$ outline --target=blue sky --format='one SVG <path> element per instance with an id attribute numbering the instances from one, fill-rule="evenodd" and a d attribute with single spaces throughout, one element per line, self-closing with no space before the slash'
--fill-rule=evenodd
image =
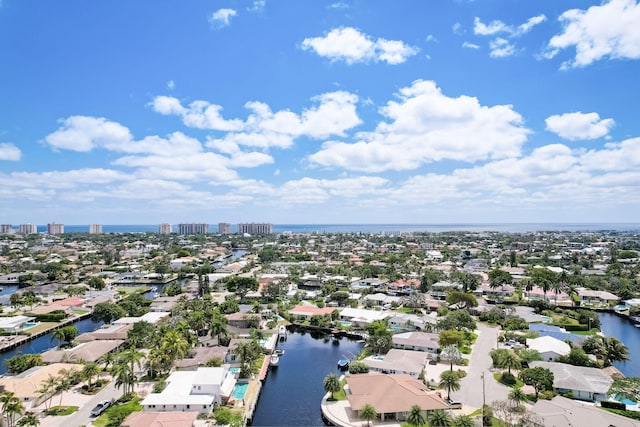
<path id="1" fill-rule="evenodd" d="M 136 0 L 84 1 L 0 0 L 0 223 L 141 224 L 190 222 L 357 223 L 616 222 L 636 222 L 640 204 L 640 5 L 633 0 L 585 1 L 444 0 L 440 1 L 407 0 L 305 1 L 298 0 L 196 1 Z"/>

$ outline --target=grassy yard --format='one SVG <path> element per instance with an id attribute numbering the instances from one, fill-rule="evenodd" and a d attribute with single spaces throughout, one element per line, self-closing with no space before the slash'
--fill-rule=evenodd
<path id="1" fill-rule="evenodd" d="M 502 377 L 502 373 L 498 373 L 494 373 L 494 378 L 496 381 L 509 387 L 515 388 L 519 388 L 524 386 L 525 384 L 514 374 L 516 380 L 516 384 L 508 384 L 501 381 Z"/>
<path id="2" fill-rule="evenodd" d="M 79 409 L 79 407 L 77 406 L 52 406 L 46 413 L 47 415 L 56 416 L 64 416 L 69 415 L 73 413 Z"/>
<path id="3" fill-rule="evenodd" d="M 38 333 L 56 326 L 59 323 L 55 322 L 42 322 L 37 325 L 24 331 L 30 335 Z"/>
<path id="4" fill-rule="evenodd" d="M 347 400 L 346 394 L 344 390 L 344 386 L 346 385 L 346 378 L 341 381 L 340 382 L 340 391 L 337 392 L 333 394 L 335 400 Z"/>
<path id="5" fill-rule="evenodd" d="M 116 405 L 108 409 L 99 417 L 94 420 L 92 424 L 97 427 L 105 427 L 110 423 L 118 421 L 121 423 L 130 413 L 143 410 L 143 409 L 139 402 L 141 399 L 137 397 L 132 400 L 124 404 Z"/>

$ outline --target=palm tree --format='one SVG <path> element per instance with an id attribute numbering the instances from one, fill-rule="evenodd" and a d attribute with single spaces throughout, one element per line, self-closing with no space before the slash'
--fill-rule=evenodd
<path id="1" fill-rule="evenodd" d="M 426 419 L 424 415 L 422 409 L 419 405 L 413 405 L 410 409 L 409 413 L 407 417 L 407 422 L 414 426 L 422 426 L 426 424 Z"/>
<path id="2" fill-rule="evenodd" d="M 116 353 L 111 352 L 103 354 L 98 360 L 98 363 L 104 365 L 104 370 L 109 370 L 109 367 L 113 365 L 115 363 L 116 359 Z"/>
<path id="3" fill-rule="evenodd" d="M 448 413 L 441 409 L 429 411 L 427 415 L 427 420 L 430 427 L 450 427 L 452 420 L 451 416 Z"/>
<path id="4" fill-rule="evenodd" d="M 16 416 L 21 415 L 24 411 L 24 406 L 18 397 L 16 397 L 14 392 L 4 391 L 0 396 L 0 401 L 2 412 L 6 418 L 8 427 L 13 427 L 15 420 Z"/>
<path id="5" fill-rule="evenodd" d="M 523 392 L 521 387 L 517 387 L 519 388 L 514 388 L 508 395 L 508 399 L 512 401 L 516 404 L 517 407 L 520 407 L 522 402 L 526 401 L 527 397 L 525 393 Z"/>
<path id="6" fill-rule="evenodd" d="M 211 319 L 210 324 L 210 333 L 212 337 L 216 336 L 218 341 L 218 345 L 220 345 L 221 336 L 227 336 L 227 320 L 222 314 L 218 313 L 214 313 Z"/>
<path id="7" fill-rule="evenodd" d="M 58 340 L 58 347 L 61 347 L 62 344 L 65 340 L 66 336 L 64 331 L 62 327 L 57 329 L 53 330 L 50 335 L 50 339 L 51 341 L 56 340 Z"/>
<path id="8" fill-rule="evenodd" d="M 115 387 L 118 388 L 123 385 L 123 393 L 127 394 L 130 386 L 133 391 L 133 386 L 137 379 L 135 375 L 130 366 L 126 363 L 118 363 L 113 366 L 111 371 L 112 375 L 115 379 Z"/>
<path id="9" fill-rule="evenodd" d="M 93 377 L 98 375 L 100 373 L 100 369 L 97 363 L 93 362 L 90 362 L 85 364 L 82 370 L 82 377 L 88 381 L 88 390 L 92 390 L 92 381 Z"/>
<path id="10" fill-rule="evenodd" d="M 474 420 L 468 415 L 459 415 L 452 420 L 452 427 L 476 427 L 476 424 Z"/>
<path id="11" fill-rule="evenodd" d="M 60 370 L 59 373 L 62 375 L 56 379 L 56 390 L 60 395 L 59 405 L 57 406 L 62 406 L 62 400 L 64 392 L 69 391 L 72 387 L 68 371 L 64 370 Z"/>
<path id="12" fill-rule="evenodd" d="M 122 351 L 119 355 L 120 358 L 125 364 L 128 363 L 130 368 L 130 371 L 135 378 L 135 369 L 134 365 L 137 365 L 140 370 L 141 366 L 141 362 L 144 357 L 144 354 L 138 351 L 134 347 L 130 347 L 129 349 Z"/>
<path id="13" fill-rule="evenodd" d="M 40 421 L 39 420 L 35 414 L 31 412 L 28 412 L 18 421 L 17 426 L 22 427 L 35 427 L 40 425 Z"/>
<path id="14" fill-rule="evenodd" d="M 41 387 L 36 391 L 38 394 L 38 398 L 44 397 L 45 410 L 48 411 L 51 406 L 51 402 L 56 390 L 57 383 L 57 379 L 53 375 L 49 374 L 46 380 L 41 383 Z"/>
<path id="15" fill-rule="evenodd" d="M 172 364 L 176 360 L 183 359 L 190 346 L 189 342 L 178 331 L 172 330 L 167 333 L 163 338 L 161 342 L 161 347 L 167 355 Z"/>
<path id="16" fill-rule="evenodd" d="M 449 371 L 445 371 L 441 373 L 439 386 L 444 389 L 448 390 L 447 400 L 451 400 L 450 395 L 451 391 L 458 391 L 460 388 L 460 378 L 457 372 Z"/>
<path id="17" fill-rule="evenodd" d="M 499 363 L 499 367 L 504 369 L 504 368 L 508 369 L 509 376 L 511 374 L 511 369 L 516 369 L 516 370 L 521 368 L 521 363 L 520 359 L 516 353 L 511 350 L 507 350 L 509 351 L 504 352 L 500 358 Z"/>
<path id="18" fill-rule="evenodd" d="M 366 421 L 367 421 L 367 426 L 370 426 L 371 421 L 373 421 L 377 416 L 377 412 L 375 408 L 371 405 L 370 404 L 366 404 L 360 409 L 359 413 L 360 417 Z"/>
<path id="19" fill-rule="evenodd" d="M 253 362 L 259 357 L 260 353 L 260 349 L 255 341 L 247 341 L 243 342 L 239 342 L 233 351 L 233 353 L 237 355 L 242 366 L 242 375 L 246 376 L 250 375 Z"/>
<path id="20" fill-rule="evenodd" d="M 453 371 L 453 364 L 461 360 L 462 356 L 456 344 L 452 344 L 445 347 L 442 351 L 440 355 L 441 359 L 450 361 L 450 370 Z"/>
<path id="21" fill-rule="evenodd" d="M 340 391 L 340 383 L 339 379 L 336 375 L 332 373 L 325 377 L 323 382 L 324 390 L 331 393 L 330 400 L 334 400 L 334 393 Z"/>

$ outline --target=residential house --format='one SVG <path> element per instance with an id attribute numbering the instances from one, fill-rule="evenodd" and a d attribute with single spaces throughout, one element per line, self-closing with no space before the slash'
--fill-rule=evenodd
<path id="1" fill-rule="evenodd" d="M 396 334 L 392 336 L 392 344 L 394 348 L 412 350 L 428 353 L 432 355 L 437 355 L 439 348 L 439 334 L 422 332 L 408 332 L 404 333 Z"/>
<path id="2" fill-rule="evenodd" d="M 1 330 L 7 333 L 16 333 L 22 331 L 25 327 L 27 325 L 35 320 L 35 317 L 19 315 L 18 316 L 0 317 L 0 330 Z"/>
<path id="3" fill-rule="evenodd" d="M 441 281 L 433 284 L 431 290 L 431 298 L 439 300 L 445 300 L 447 294 L 451 291 L 456 291 L 462 289 L 462 285 L 458 283 L 454 283 L 445 281 Z"/>
<path id="4" fill-rule="evenodd" d="M 315 306 L 311 305 L 299 305 L 289 310 L 289 314 L 296 320 L 308 320 L 312 317 L 316 315 L 322 316 L 325 315 L 331 315 L 336 309 L 333 307 L 327 307 L 319 308 Z"/>
<path id="5" fill-rule="evenodd" d="M 424 369 L 427 362 L 427 356 L 425 352 L 399 349 L 390 349 L 385 355 L 372 355 L 361 360 L 366 364 L 372 372 L 378 372 L 386 374 L 406 374 L 417 379 Z"/>
<path id="6" fill-rule="evenodd" d="M 426 412 L 439 409 L 447 409 L 447 404 L 436 392 L 432 391 L 420 381 L 405 374 L 390 374 L 368 373 L 370 374 L 352 375 L 347 377 L 347 385 L 345 389 L 350 409 L 357 413 L 366 405 L 372 405 L 376 410 L 378 419 L 383 422 L 391 420 L 400 421 L 405 421 L 412 406 L 417 405 Z"/>
<path id="7" fill-rule="evenodd" d="M 561 356 L 565 356 L 570 353 L 571 347 L 565 342 L 550 336 L 541 336 L 540 338 L 526 339 L 526 344 L 529 349 L 537 350 L 544 361 L 552 361 Z"/>
<path id="8" fill-rule="evenodd" d="M 532 406 L 532 412 L 541 418 L 543 425 L 548 426 L 560 427 L 595 426 L 638 427 L 640 423 L 635 420 L 603 410 L 593 405 L 580 402 L 560 396 L 556 396 L 551 400 L 546 400 L 540 399 Z"/>
<path id="9" fill-rule="evenodd" d="M 44 397 L 38 392 L 42 385 L 49 375 L 56 377 L 61 370 L 74 371 L 82 369 L 82 365 L 65 363 L 56 363 L 48 365 L 33 367 L 19 374 L 15 375 L 0 377 L 0 390 L 7 392 L 13 392 L 17 398 L 21 400 L 24 405 L 26 410 L 30 410 L 44 401 Z"/>
<path id="10" fill-rule="evenodd" d="M 391 295 L 409 295 L 412 291 L 420 289 L 420 280 L 416 279 L 410 279 L 406 280 L 400 279 L 393 282 L 387 283 L 387 292 Z"/>
<path id="11" fill-rule="evenodd" d="M 258 313 L 247 313 L 238 312 L 234 313 L 225 315 L 229 326 L 241 329 L 245 329 L 250 328 L 252 324 L 259 323 L 261 319 L 261 315 Z"/>
<path id="12" fill-rule="evenodd" d="M 235 377 L 229 370 L 228 364 L 221 367 L 200 367 L 194 371 L 175 371 L 166 379 L 167 387 L 160 393 L 149 393 L 141 403 L 144 411 L 162 412 L 169 411 L 195 411 L 205 414 L 210 413 L 216 405 L 221 405 L 227 402 L 231 394 L 236 381 Z"/>
<path id="13" fill-rule="evenodd" d="M 340 313 L 340 320 L 350 322 L 355 326 L 364 328 L 376 320 L 383 320 L 392 316 L 393 316 L 393 313 L 386 311 L 380 311 L 346 307 Z"/>
<path id="14" fill-rule="evenodd" d="M 373 278 L 367 278 L 365 279 L 356 279 L 351 282 L 350 287 L 353 290 L 376 289 L 380 289 L 389 282 L 385 279 Z"/>
<path id="15" fill-rule="evenodd" d="M 401 297 L 388 295 L 383 293 L 377 293 L 373 294 L 369 294 L 364 297 L 363 301 L 366 306 L 378 306 L 382 307 L 389 308 L 394 304 L 400 304 L 401 300 Z"/>
<path id="16" fill-rule="evenodd" d="M 553 386 L 555 392 L 563 394 L 567 393 L 571 393 L 574 399 L 589 401 L 598 401 L 608 399 L 608 391 L 614 380 L 602 370 L 597 368 L 577 366 L 561 363 L 535 361 L 529 363 L 529 367 L 540 367 L 548 369 L 554 374 L 554 379 Z"/>
<path id="17" fill-rule="evenodd" d="M 406 330 L 404 331 L 422 330 L 428 325 L 435 325 L 437 321 L 435 316 L 419 316 L 414 314 L 402 313 L 393 313 L 392 317 L 388 318 L 389 327 L 396 331 Z"/>
<path id="18" fill-rule="evenodd" d="M 620 298 L 612 293 L 606 291 L 586 289 L 587 288 L 578 288 L 577 290 L 579 299 L 582 303 L 591 304 L 603 304 L 608 305 L 612 303 L 616 303 Z"/>
<path id="19" fill-rule="evenodd" d="M 82 361 L 87 362 L 95 362 L 103 355 L 113 351 L 119 347 L 125 340 L 95 340 L 81 343 L 74 347 L 69 349 L 52 349 L 42 353 L 43 363 L 76 362 Z"/>
<path id="20" fill-rule="evenodd" d="M 573 334 L 568 332 L 563 328 L 553 325 L 546 324 L 540 323 L 529 323 L 529 330 L 533 332 L 537 332 L 541 336 L 549 336 L 564 342 L 568 340 L 574 343 L 579 345 L 586 340 L 587 337 L 584 335 Z"/>

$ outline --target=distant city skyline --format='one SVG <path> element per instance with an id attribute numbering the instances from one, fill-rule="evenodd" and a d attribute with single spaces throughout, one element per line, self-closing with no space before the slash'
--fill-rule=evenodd
<path id="1" fill-rule="evenodd" d="M 634 222 L 640 207 L 640 127 L 636 95 L 640 92 L 640 6 L 637 0 L 538 1 L 492 0 L 302 2 L 295 0 L 244 0 L 182 3 L 165 0 L 90 2 L 71 0 L 63 2 L 4 0 L 0 1 L 0 45 L 4 66 L 0 70 L 0 224 L 49 224 L 54 219 L 67 224 L 177 224 L 186 222 L 299 224 L 598 223 Z"/>

